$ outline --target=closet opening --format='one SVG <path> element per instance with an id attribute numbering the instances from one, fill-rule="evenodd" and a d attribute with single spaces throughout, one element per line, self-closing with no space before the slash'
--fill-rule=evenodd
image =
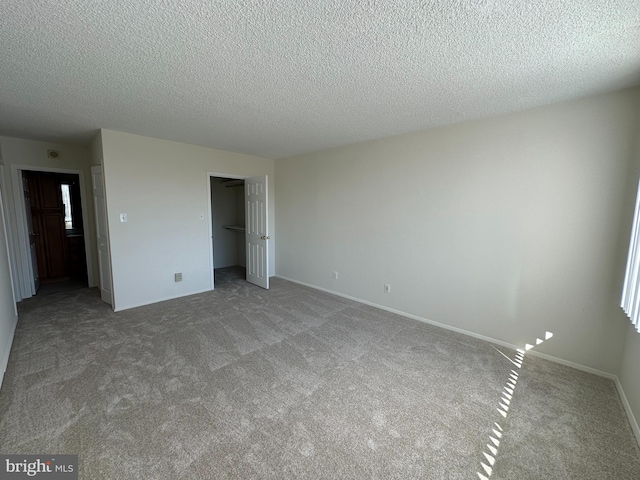
<path id="1" fill-rule="evenodd" d="M 245 202 L 245 179 L 217 177 L 210 176 L 211 204 L 211 214 L 214 284 L 217 288 L 221 284 L 246 278 Z"/>

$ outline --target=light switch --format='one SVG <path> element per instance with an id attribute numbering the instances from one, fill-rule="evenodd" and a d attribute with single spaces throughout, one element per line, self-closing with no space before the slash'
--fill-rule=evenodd
<path id="1" fill-rule="evenodd" d="M 126 223 L 128 221 L 127 217 L 127 213 L 121 213 L 120 216 L 120 222 L 122 223 Z"/>

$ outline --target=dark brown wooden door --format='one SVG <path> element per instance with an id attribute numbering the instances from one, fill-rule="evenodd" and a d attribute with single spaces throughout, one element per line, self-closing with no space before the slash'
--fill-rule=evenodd
<path id="1" fill-rule="evenodd" d="M 60 181 L 55 174 L 51 174 L 36 172 L 29 172 L 28 177 L 34 234 L 36 235 L 36 248 L 40 278 L 42 280 L 52 279 L 70 276 L 67 249 L 67 239 L 64 220 L 65 214 L 60 185 Z"/>

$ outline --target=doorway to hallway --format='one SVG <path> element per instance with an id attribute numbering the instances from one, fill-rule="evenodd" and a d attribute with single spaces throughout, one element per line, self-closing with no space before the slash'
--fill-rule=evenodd
<path id="1" fill-rule="evenodd" d="M 32 255 L 35 254 L 34 271 L 37 296 L 86 287 L 88 283 L 87 266 L 84 235 L 85 229 L 82 212 L 83 208 L 80 192 L 80 179 L 78 174 L 33 171 L 23 171 L 23 183 L 25 198 L 25 212 L 29 229 L 29 239 Z"/>

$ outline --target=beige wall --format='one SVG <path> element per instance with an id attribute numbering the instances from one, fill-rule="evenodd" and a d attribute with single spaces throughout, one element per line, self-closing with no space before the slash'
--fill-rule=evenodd
<path id="1" fill-rule="evenodd" d="M 228 175 L 254 176 L 269 175 L 269 228 L 273 233 L 274 219 L 273 185 L 274 167 L 273 160 L 238 154 L 153 138 L 102 130 L 102 149 L 110 241 L 115 310 L 120 310 L 211 289 L 211 234 L 209 228 L 210 198 L 208 194 L 209 171 L 223 176 Z M 183 282 L 174 283 L 174 273 L 183 273 Z M 128 223 L 120 223 L 119 215 L 127 212 Z M 273 259 L 274 249 L 271 241 L 270 252 Z"/>
<path id="2" fill-rule="evenodd" d="M 85 195 L 82 206 L 87 220 L 84 230 L 92 254 L 90 265 L 92 269 L 92 275 L 89 279 L 90 285 L 96 285 L 98 280 L 97 265 L 97 258 L 95 250 L 95 233 L 94 210 L 92 194 L 89 155 L 86 147 L 79 145 L 53 143 L 7 137 L 0 137 L 0 141 L 5 166 L 5 184 L 7 189 L 6 196 L 9 206 L 10 217 L 7 221 L 9 231 L 15 236 L 18 227 L 11 174 L 16 165 L 30 169 L 53 170 L 75 170 L 83 172 L 84 179 Z M 61 154 L 59 159 L 47 159 L 47 149 L 59 150 Z M 13 244 L 20 246 L 17 241 Z M 25 253 L 20 250 L 21 256 Z"/>
<path id="3" fill-rule="evenodd" d="M 277 275 L 300 281 L 521 347 L 550 330 L 556 336 L 536 349 L 542 353 L 609 373 L 617 373 L 627 325 L 621 318 L 611 320 L 610 313 L 616 304 L 610 291 L 616 268 L 625 179 L 633 148 L 634 126 L 640 91 L 631 90 L 489 119 L 395 137 L 284 159 L 276 160 Z M 392 284 L 391 294 L 382 293 L 384 283 Z M 339 271 L 339 280 L 332 280 L 333 270 Z"/>

